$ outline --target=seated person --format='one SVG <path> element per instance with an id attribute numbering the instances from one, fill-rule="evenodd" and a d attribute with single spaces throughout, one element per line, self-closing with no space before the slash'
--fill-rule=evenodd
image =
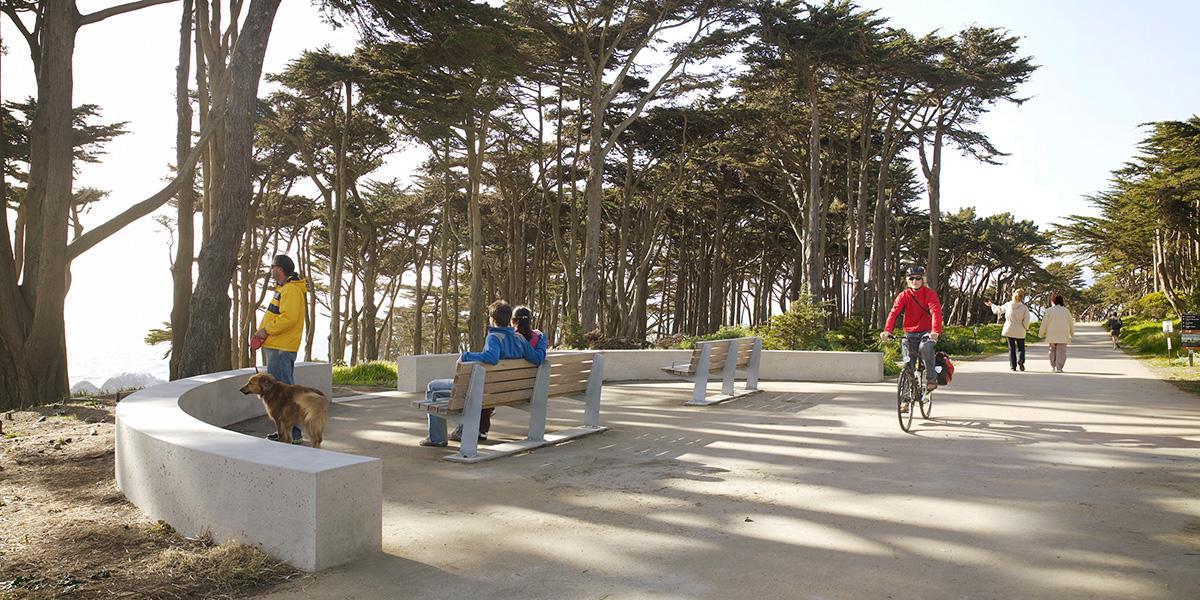
<path id="1" fill-rule="evenodd" d="M 538 330 L 532 328 L 532 310 L 525 306 L 518 306 L 513 311 L 512 323 L 516 332 L 525 338 L 535 350 L 544 358 L 547 346 L 546 337 Z M 490 430 L 491 418 L 495 411 L 494 407 L 482 409 L 478 440 L 486 440 Z M 461 441 L 462 426 L 461 422 L 449 436 L 449 441 Z"/>
<path id="2" fill-rule="evenodd" d="M 524 336 L 517 333 L 511 325 L 513 309 L 505 300 L 498 300 L 489 305 L 490 323 L 482 352 L 462 352 L 458 362 L 480 362 L 493 365 L 504 359 L 522 358 L 535 365 L 540 365 L 545 359 L 545 344 L 539 344 L 540 349 L 535 349 Z M 447 447 L 447 423 L 445 417 L 428 414 L 428 437 L 420 441 L 420 446 Z M 431 401 L 450 396 L 453 386 L 453 378 L 432 380 L 427 387 L 426 398 Z"/>

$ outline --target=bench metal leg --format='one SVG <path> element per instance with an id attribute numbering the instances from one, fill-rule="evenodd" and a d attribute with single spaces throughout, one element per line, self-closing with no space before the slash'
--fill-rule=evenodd
<path id="1" fill-rule="evenodd" d="M 477 365 L 473 367 L 463 412 L 463 429 L 459 455 L 465 458 L 473 458 L 477 456 L 478 439 L 482 407 L 482 400 L 486 371 L 482 365 Z"/>
<path id="2" fill-rule="evenodd" d="M 604 356 L 598 352 L 594 357 L 586 391 L 586 401 L 584 415 L 584 425 L 588 427 L 600 427 L 600 406 L 603 377 Z"/>
<path id="3" fill-rule="evenodd" d="M 696 370 L 694 388 L 692 402 L 696 404 L 703 404 L 707 394 L 707 382 L 709 373 L 711 358 L 711 344 L 704 344 Z"/>
<path id="4" fill-rule="evenodd" d="M 747 369 L 747 374 L 745 386 L 747 390 L 758 390 L 759 369 L 761 360 L 762 346 L 762 338 L 756 338 L 751 352 L 750 359 Z"/>
<path id="5" fill-rule="evenodd" d="M 737 363 L 737 340 L 729 341 L 729 346 L 723 370 L 722 385 L 722 394 L 728 396 L 734 394 Z"/>
<path id="6" fill-rule="evenodd" d="M 540 442 L 545 440 L 546 421 L 548 410 L 548 395 L 550 371 L 550 364 L 548 360 L 539 365 L 530 403 L 530 411 L 528 433 L 528 440 Z"/>

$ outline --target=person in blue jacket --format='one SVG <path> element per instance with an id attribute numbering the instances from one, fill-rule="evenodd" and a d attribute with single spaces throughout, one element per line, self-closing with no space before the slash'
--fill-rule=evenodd
<path id="1" fill-rule="evenodd" d="M 488 307 L 490 323 L 482 352 L 463 352 L 459 358 L 459 362 L 481 362 L 487 364 L 497 364 L 499 360 L 523 358 L 534 365 L 539 365 L 545 360 L 546 346 L 544 335 L 535 348 L 525 337 L 517 333 L 511 325 L 513 309 L 505 300 L 497 300 Z M 446 418 L 431 413 L 428 417 L 428 437 L 420 441 L 420 446 L 445 447 L 448 442 Z M 447 397 L 451 394 L 453 386 L 453 378 L 432 380 L 427 387 L 426 398 L 431 401 Z M 486 439 L 485 435 L 481 435 L 479 439 Z"/>

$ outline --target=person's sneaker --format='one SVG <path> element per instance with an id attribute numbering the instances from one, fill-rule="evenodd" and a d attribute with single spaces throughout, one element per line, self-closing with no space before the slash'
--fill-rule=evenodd
<path id="1" fill-rule="evenodd" d="M 461 442 L 462 432 L 462 427 L 460 426 L 450 433 L 449 438 L 450 441 Z M 478 440 L 483 441 L 487 440 L 487 433 L 480 433 L 478 436 Z"/>
<path id="2" fill-rule="evenodd" d="M 926 390 L 931 392 L 933 391 L 938 387 L 937 383 L 933 382 L 927 382 L 926 386 Z"/>
<path id="3" fill-rule="evenodd" d="M 266 439 L 273 441 L 280 441 L 278 433 L 271 433 L 266 436 Z M 294 437 L 291 443 L 295 445 L 295 444 L 299 444 L 303 442 L 303 437 Z"/>
<path id="4" fill-rule="evenodd" d="M 1025 371 L 1025 367 L 1023 363 L 1022 363 L 1018 365 L 1020 371 Z"/>
<path id="5" fill-rule="evenodd" d="M 425 447 L 446 447 L 448 442 L 435 442 L 427 438 L 423 438 L 419 443 L 420 446 Z"/>
<path id="6" fill-rule="evenodd" d="M 1010 370 L 1014 372 L 1017 370 L 1016 367 L 1010 367 Z"/>
<path id="7" fill-rule="evenodd" d="M 908 413 L 910 409 L 908 404 L 910 403 L 906 402 L 901 404 L 899 408 L 899 412 L 902 414 Z"/>

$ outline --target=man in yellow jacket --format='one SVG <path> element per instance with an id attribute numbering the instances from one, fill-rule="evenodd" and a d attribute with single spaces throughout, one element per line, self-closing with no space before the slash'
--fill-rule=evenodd
<path id="1" fill-rule="evenodd" d="M 279 255 L 274 258 L 271 268 L 271 276 L 277 284 L 273 297 L 255 335 L 262 343 L 268 372 L 278 381 L 294 385 L 294 366 L 303 330 L 306 311 L 306 282 L 297 275 L 293 261 L 287 255 Z M 302 432 L 298 427 L 293 427 L 293 443 L 298 443 Z M 277 433 L 272 433 L 267 438 L 277 440 Z"/>

